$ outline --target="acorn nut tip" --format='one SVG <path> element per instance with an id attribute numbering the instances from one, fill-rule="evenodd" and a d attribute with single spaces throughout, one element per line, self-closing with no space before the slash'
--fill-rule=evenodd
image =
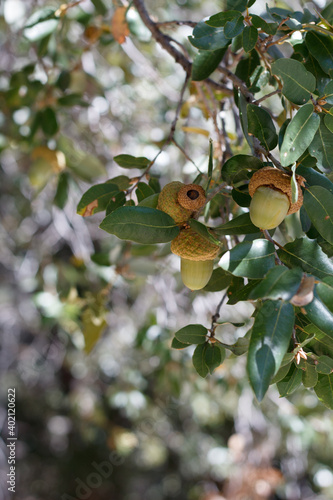
<path id="1" fill-rule="evenodd" d="M 298 186 L 298 200 L 294 204 L 292 201 L 292 196 L 291 177 L 278 169 L 273 167 L 264 167 L 253 174 L 248 187 L 252 198 L 250 206 L 250 217 L 253 224 L 262 229 L 271 229 L 276 227 L 283 221 L 286 216 L 299 210 L 303 203 L 303 195 L 301 186 L 304 186 L 305 179 L 297 174 L 296 178 Z"/>
<path id="2" fill-rule="evenodd" d="M 171 242 L 171 251 L 175 254 L 181 257 L 181 274 L 184 285 L 193 290 L 198 290 L 203 288 L 208 283 L 213 271 L 214 260 L 220 250 L 219 246 L 207 240 L 190 228 L 187 228 L 180 231 L 179 235 Z"/>

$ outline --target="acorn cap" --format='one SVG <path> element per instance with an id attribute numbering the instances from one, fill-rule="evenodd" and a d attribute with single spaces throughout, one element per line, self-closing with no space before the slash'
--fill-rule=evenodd
<path id="1" fill-rule="evenodd" d="M 191 228 L 185 228 L 179 232 L 177 237 L 172 240 L 171 245 L 171 249 L 172 253 L 189 260 L 197 261 L 214 260 L 219 253 L 220 247 L 200 235 Z"/>
<path id="2" fill-rule="evenodd" d="M 191 217 L 193 210 L 190 210 L 181 206 L 178 201 L 178 194 L 180 190 L 184 185 L 182 182 L 177 181 L 173 181 L 164 186 L 164 187 L 159 194 L 157 208 L 158 209 L 170 215 L 174 220 L 177 224 L 181 224 L 187 221 Z"/>
<path id="3" fill-rule="evenodd" d="M 303 194 L 301 186 L 304 186 L 305 179 L 301 175 L 296 175 L 296 179 L 298 187 L 298 199 L 296 203 L 292 203 L 292 197 L 291 176 L 274 167 L 264 167 L 254 173 L 250 180 L 248 187 L 250 196 L 253 197 L 254 194 L 258 187 L 263 186 L 269 187 L 269 188 L 280 191 L 288 197 L 290 205 L 287 215 L 297 212 L 301 207 L 303 203 Z"/>
<path id="4" fill-rule="evenodd" d="M 182 186 L 178 193 L 178 201 L 181 206 L 187 209 L 194 211 L 198 210 L 205 205 L 206 201 L 206 197 L 204 189 L 200 185 L 194 184 L 189 184 Z"/>

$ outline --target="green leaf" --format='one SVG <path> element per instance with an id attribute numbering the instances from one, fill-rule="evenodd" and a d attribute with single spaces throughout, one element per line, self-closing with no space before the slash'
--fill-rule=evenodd
<path id="1" fill-rule="evenodd" d="M 192 64 L 192 72 L 191 76 L 193 81 L 200 81 L 204 80 L 209 77 L 211 73 L 213 73 L 218 66 L 222 59 L 226 51 L 226 48 L 213 51 L 200 51 L 195 57 Z"/>
<path id="2" fill-rule="evenodd" d="M 318 296 L 328 309 L 333 313 L 333 278 L 331 277 L 327 277 L 329 278 L 325 278 L 322 282 L 318 283 L 316 289 Z"/>
<path id="3" fill-rule="evenodd" d="M 322 34 L 316 31 L 312 30 L 307 32 L 305 39 L 306 45 L 309 51 L 312 55 L 318 62 L 323 70 L 328 74 L 333 68 L 333 41 L 331 36 Z"/>
<path id="4" fill-rule="evenodd" d="M 209 370 L 206 364 L 206 351 L 208 346 L 207 342 L 203 344 L 199 344 L 196 348 L 193 354 L 192 361 L 195 368 L 197 372 L 201 377 L 205 378 L 209 372 Z"/>
<path id="5" fill-rule="evenodd" d="M 318 373 L 328 375 L 332 373 L 333 373 L 333 359 L 325 355 L 323 355 L 318 358 L 315 368 Z"/>
<path id="6" fill-rule="evenodd" d="M 122 206 L 126 203 L 126 197 L 124 193 L 125 192 L 120 191 L 122 192 L 118 192 L 115 196 L 111 198 L 106 207 L 106 215 L 110 214 L 112 212 L 118 208 Z"/>
<path id="7" fill-rule="evenodd" d="M 107 183 L 103 183 L 90 187 L 83 195 L 77 206 L 77 214 L 84 216 L 89 216 L 100 211 L 105 210 L 109 202 L 113 197 L 119 193 L 119 189 L 116 185 Z"/>
<path id="8" fill-rule="evenodd" d="M 240 301 L 244 301 L 248 300 L 254 288 L 259 284 L 261 280 L 258 280 L 252 279 L 244 286 L 243 286 L 232 293 L 229 297 L 227 304 L 229 305 L 233 305 L 239 302 Z"/>
<path id="9" fill-rule="evenodd" d="M 324 95 L 323 97 L 322 95 L 322 99 L 325 99 L 329 104 L 333 104 L 333 82 L 331 79 L 328 84 L 325 86 Z"/>
<path id="10" fill-rule="evenodd" d="M 203 290 L 209 292 L 213 292 L 220 291 L 226 289 L 229 285 L 231 281 L 232 276 L 221 268 L 216 268 L 213 272 L 211 277 L 208 283 L 204 288 Z"/>
<path id="11" fill-rule="evenodd" d="M 254 226 L 251 221 L 249 213 L 244 213 L 234 218 L 228 222 L 219 226 L 214 227 L 214 231 L 219 234 L 224 235 L 237 235 L 258 233 L 258 227 Z"/>
<path id="12" fill-rule="evenodd" d="M 248 193 L 246 189 L 241 189 L 241 186 L 239 189 L 233 188 L 231 194 L 234 201 L 241 207 L 249 207 L 251 203 L 252 198 L 251 197 Z"/>
<path id="13" fill-rule="evenodd" d="M 324 405 L 330 409 L 333 409 L 333 374 L 328 375 L 319 375 L 317 385 L 313 388 L 318 398 Z"/>
<path id="14" fill-rule="evenodd" d="M 295 162 L 304 152 L 312 142 L 320 123 L 320 118 L 318 114 L 314 113 L 314 108 L 312 103 L 309 103 L 301 107 L 288 125 L 284 135 L 280 153 L 281 163 L 283 166 L 287 166 Z"/>
<path id="15" fill-rule="evenodd" d="M 95 155 L 91 155 L 84 151 L 77 149 L 77 145 L 70 138 L 61 135 L 58 140 L 58 149 L 62 151 L 65 154 L 68 168 L 78 176 L 83 179 L 90 182 L 97 177 L 106 175 L 105 167 L 99 159 Z M 113 182 L 112 178 L 109 182 Z"/>
<path id="16" fill-rule="evenodd" d="M 131 206 L 125 206 L 117 209 L 106 217 L 100 225 L 100 228 L 111 234 L 115 234 L 119 239 L 129 240 L 144 244 L 169 242 L 177 236 L 179 232 L 179 228 L 170 216 L 162 211 L 147 207 Z"/>
<path id="17" fill-rule="evenodd" d="M 59 128 L 55 111 L 52 108 L 48 107 L 38 112 L 39 113 L 39 117 L 40 125 L 43 131 L 46 136 L 51 136 L 55 135 L 58 131 Z"/>
<path id="18" fill-rule="evenodd" d="M 250 294 L 250 298 L 255 300 L 261 298 L 271 299 L 273 300 L 282 299 L 286 301 L 290 300 L 296 293 L 300 285 L 303 275 L 303 271 L 299 268 L 289 269 L 283 266 L 277 266 L 268 271 L 265 277 Z"/>
<path id="19" fill-rule="evenodd" d="M 70 107 L 75 106 L 88 107 L 90 104 L 88 102 L 84 101 L 82 95 L 77 93 L 73 93 L 64 96 L 57 99 L 58 105 L 67 107 L 68 106 Z"/>
<path id="20" fill-rule="evenodd" d="M 190 227 L 196 232 L 202 236 L 209 241 L 215 244 L 220 246 L 221 242 L 216 238 L 214 236 L 209 230 L 209 228 L 195 219 L 190 219 L 189 222 Z"/>
<path id="21" fill-rule="evenodd" d="M 278 255 L 282 262 L 289 267 L 301 267 L 304 271 L 321 279 L 329 276 L 333 276 L 333 265 L 331 261 L 321 249 L 317 242 L 306 237 L 296 239 L 292 242 L 286 244 L 283 248 L 278 250 Z"/>
<path id="22" fill-rule="evenodd" d="M 230 43 L 230 39 L 229 39 L 224 36 L 224 27 L 216 28 L 209 26 L 203 21 L 200 21 L 196 26 L 193 31 L 193 36 L 188 37 L 191 44 L 195 47 L 202 50 L 211 51 L 222 49 Z"/>
<path id="23" fill-rule="evenodd" d="M 328 335 L 318 327 L 313 324 L 308 324 L 303 330 L 306 334 L 310 336 L 315 336 L 315 340 L 310 342 L 309 346 L 316 354 L 321 355 L 325 354 L 333 358 L 333 338 Z"/>
<path id="24" fill-rule="evenodd" d="M 315 292 L 315 296 L 311 302 L 311 303 L 302 307 L 305 311 L 307 319 L 309 320 L 322 331 L 333 339 L 333 315 L 330 311 L 320 300 Z"/>
<path id="25" fill-rule="evenodd" d="M 152 161 L 144 157 L 135 157 L 130 155 L 124 154 L 120 154 L 122 155 L 118 155 L 113 158 L 114 160 L 120 167 L 125 168 L 134 168 L 143 169 L 148 167 L 148 166 L 151 162 Z"/>
<path id="26" fill-rule="evenodd" d="M 211 375 L 217 367 L 218 368 L 224 360 L 225 358 L 225 349 L 217 343 L 212 344 L 208 343 L 205 353 L 205 362 Z"/>
<path id="27" fill-rule="evenodd" d="M 33 13 L 27 21 L 23 32 L 24 36 L 31 42 L 35 42 L 40 40 L 50 35 L 57 29 L 59 22 L 59 18 L 55 18 L 55 9 L 50 7 L 45 7 Z"/>
<path id="28" fill-rule="evenodd" d="M 215 27 L 224 27 L 227 23 L 238 19 L 243 17 L 240 11 L 236 10 L 227 10 L 218 13 L 212 16 L 206 21 L 205 22 L 208 26 Z"/>
<path id="29" fill-rule="evenodd" d="M 183 349 L 189 346 L 189 344 L 183 343 L 179 341 L 176 337 L 174 337 L 171 344 L 171 347 L 175 349 Z"/>
<path id="30" fill-rule="evenodd" d="M 320 125 L 309 147 L 309 153 L 317 159 L 317 163 L 318 167 L 322 170 L 329 169 L 333 170 L 333 135 L 331 131 L 326 127 L 324 120 L 321 120 Z"/>
<path id="31" fill-rule="evenodd" d="M 254 27 L 260 29 L 269 35 L 273 35 L 277 32 L 278 24 L 276 23 L 268 23 L 262 18 L 256 15 L 251 14 L 251 21 Z"/>
<path id="32" fill-rule="evenodd" d="M 67 201 L 68 197 L 69 181 L 69 177 L 67 173 L 63 172 L 59 175 L 58 182 L 56 193 L 54 199 L 54 204 L 60 208 L 63 209 Z"/>
<path id="33" fill-rule="evenodd" d="M 222 168 L 222 178 L 230 185 L 234 185 L 244 180 L 248 180 L 249 176 L 248 175 L 249 171 L 254 171 L 258 170 L 263 167 L 263 163 L 256 157 L 247 155 L 240 154 L 233 156 L 225 162 Z"/>
<path id="34" fill-rule="evenodd" d="M 326 127 L 332 134 L 333 132 L 333 116 L 331 114 L 327 114 L 324 116 L 324 120 L 323 120 Z"/>
<path id="35" fill-rule="evenodd" d="M 227 38 L 231 39 L 239 35 L 243 32 L 244 28 L 244 18 L 242 15 L 237 18 L 234 18 L 234 19 L 227 22 L 224 27 L 224 36 Z"/>
<path id="36" fill-rule="evenodd" d="M 246 8 L 248 4 L 251 4 L 251 1 L 247 2 L 247 0 L 227 0 L 227 10 L 233 9 L 238 11 L 243 12 Z"/>
<path id="37" fill-rule="evenodd" d="M 295 316 L 293 308 L 290 304 L 279 301 L 266 301 L 259 310 L 256 315 L 252 331 L 249 348 L 247 364 L 247 368 L 250 382 L 258 401 L 262 400 L 269 386 L 271 380 L 279 369 L 283 358 L 287 351 L 292 333 L 293 329 Z"/>
<path id="38" fill-rule="evenodd" d="M 187 345 L 194 344 L 202 344 L 206 342 L 207 330 L 203 325 L 197 324 L 190 324 L 177 331 L 175 334 L 176 339 L 182 343 Z"/>
<path id="39" fill-rule="evenodd" d="M 240 356 L 247 352 L 248 351 L 250 339 L 248 334 L 245 335 L 247 336 L 238 338 L 238 339 L 235 344 L 229 345 L 221 342 L 221 346 L 226 349 L 230 350 L 235 356 Z"/>
<path id="40" fill-rule="evenodd" d="M 247 107 L 248 129 L 248 133 L 253 135 L 258 138 L 262 146 L 268 151 L 275 148 L 278 140 L 274 124 L 270 115 L 266 110 L 256 105 L 252 104 L 248 104 Z"/>
<path id="41" fill-rule="evenodd" d="M 253 50 L 247 54 L 247 56 L 240 60 L 236 68 L 235 73 L 238 77 L 242 79 L 250 89 L 252 91 L 251 87 L 252 83 L 251 80 L 251 76 L 260 64 L 260 59 L 258 55 L 256 50 Z"/>
<path id="42" fill-rule="evenodd" d="M 245 51 L 245 52 L 249 52 L 254 49 L 258 39 L 258 30 L 253 26 L 246 26 L 243 31 L 242 36 L 242 45 Z"/>
<path id="43" fill-rule="evenodd" d="M 262 278 L 268 271 L 270 269 L 275 266 L 275 260 L 274 245 L 269 241 L 262 239 L 258 239 L 251 242 L 246 241 L 238 244 L 234 248 L 223 255 L 219 263 L 220 267 L 236 276 L 240 276 L 250 278 Z"/>
<path id="44" fill-rule="evenodd" d="M 279 382 L 284 379 L 287 375 L 290 369 L 290 364 L 291 363 L 293 358 L 291 359 L 290 363 L 287 364 L 283 365 L 281 364 L 280 368 L 273 378 L 271 379 L 270 384 L 270 385 L 275 384 Z"/>
<path id="45" fill-rule="evenodd" d="M 320 173 L 312 168 L 302 166 L 304 165 L 299 165 L 297 168 L 297 174 L 299 174 L 305 178 L 307 183 L 311 186 L 321 186 L 333 194 L 333 183 L 329 180 L 327 176 Z"/>
<path id="46" fill-rule="evenodd" d="M 278 390 L 281 397 L 284 397 L 291 394 L 296 391 L 302 382 L 302 370 L 296 368 L 295 364 L 292 364 L 289 371 L 287 375 L 284 379 L 277 383 Z"/>
<path id="47" fill-rule="evenodd" d="M 147 184 L 143 182 L 139 182 L 137 185 L 136 191 L 135 192 L 139 203 L 140 202 L 144 200 L 144 199 L 149 197 L 152 195 L 156 194 L 152 188 Z"/>
<path id="48" fill-rule="evenodd" d="M 119 191 L 124 191 L 128 189 L 130 185 L 130 180 L 127 176 L 123 175 L 118 175 L 120 176 L 117 176 L 108 180 L 107 183 L 109 183 L 114 184 L 118 186 Z"/>
<path id="49" fill-rule="evenodd" d="M 302 382 L 305 388 L 314 388 L 318 381 L 318 374 L 316 370 L 315 366 L 309 363 L 305 363 L 305 371 L 303 371 L 302 376 Z"/>
<path id="50" fill-rule="evenodd" d="M 138 206 L 143 206 L 153 208 L 157 208 L 158 203 L 159 193 L 154 193 L 154 194 L 145 198 L 140 202 L 139 201 Z"/>
<path id="51" fill-rule="evenodd" d="M 309 99 L 312 92 L 314 92 L 316 85 L 316 80 L 313 74 L 306 70 L 302 63 L 293 59 L 281 58 L 272 64 L 272 73 L 283 79 L 283 87 L 282 92 L 285 97 L 293 103 L 301 105 L 306 103 Z"/>
<path id="52" fill-rule="evenodd" d="M 305 190 L 304 197 L 304 207 L 312 223 L 322 237 L 333 245 L 333 194 L 328 191 L 324 188 L 320 186 L 314 186 Z"/>

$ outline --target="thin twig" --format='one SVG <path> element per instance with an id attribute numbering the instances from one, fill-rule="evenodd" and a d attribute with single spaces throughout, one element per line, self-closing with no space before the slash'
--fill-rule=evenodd
<path id="1" fill-rule="evenodd" d="M 210 328 L 211 334 L 211 336 L 214 337 L 215 324 L 218 320 L 220 317 L 220 311 L 223 304 L 227 296 L 227 292 L 225 292 L 223 296 L 217 306 L 215 312 L 212 316 L 211 329 Z"/>
<path id="2" fill-rule="evenodd" d="M 267 229 L 263 230 L 263 233 L 266 239 L 272 243 L 273 243 L 274 246 L 276 245 L 280 248 L 284 248 L 282 246 L 278 244 L 275 240 L 273 240 L 268 231 L 269 230 L 265 230 Z M 279 265 L 283 265 L 282 261 L 280 259 L 275 248 L 274 248 L 275 258 L 276 264 Z"/>
<path id="3" fill-rule="evenodd" d="M 242 93 L 248 102 L 252 102 L 256 99 L 254 99 L 254 95 L 250 92 L 246 84 L 245 84 L 243 80 L 242 80 L 231 71 L 227 68 L 223 66 L 218 66 L 217 70 L 224 75 L 230 80 L 231 80 L 235 87 L 239 88 Z"/>
<path id="4" fill-rule="evenodd" d="M 276 94 L 281 93 L 281 91 L 282 90 L 278 89 L 254 101 L 253 104 L 259 105 L 257 104 L 259 104 L 263 101 L 272 96 Z"/>

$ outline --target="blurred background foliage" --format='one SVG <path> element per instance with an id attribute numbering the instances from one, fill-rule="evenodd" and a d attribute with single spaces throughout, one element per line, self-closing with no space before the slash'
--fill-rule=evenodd
<path id="1" fill-rule="evenodd" d="M 177 258 L 169 253 L 168 245 L 147 246 L 123 242 L 99 230 L 100 213 L 86 220 L 76 214 L 76 204 L 92 183 L 128 173 L 112 161 L 115 155 L 123 153 L 154 158 L 170 131 L 184 79 L 184 71 L 152 39 L 133 7 L 127 13 L 130 34 L 122 45 L 115 41 L 110 28 L 117 3 L 110 0 L 85 0 L 60 7 L 60 2 L 37 0 L 3 0 L 0 8 L 1 72 L 0 77 L 1 219 L 0 304 L 1 342 L 0 365 L 2 381 L 0 498 L 27 500 L 48 500 L 77 498 L 133 500 L 188 499 L 194 500 L 333 499 L 333 416 L 310 391 L 299 390 L 287 399 L 280 399 L 274 386 L 259 407 L 247 382 L 244 358 L 230 356 L 213 376 L 200 380 L 191 365 L 191 349 L 181 353 L 170 348 L 174 331 L 192 322 L 209 325 L 222 293 L 191 293 L 181 285 Z M 150 173 L 162 184 L 177 179 L 190 182 L 208 162 L 208 136 L 214 136 L 214 126 L 199 95 L 194 91 L 186 93 L 176 137 L 186 154 L 172 143 L 159 155 Z M 159 21 L 179 20 L 197 22 L 221 9 L 223 2 L 196 0 L 148 0 L 146 6 Z M 17 388 L 17 493 L 11 496 L 7 490 L 6 401 L 7 387 Z M 222 321 L 240 322 L 252 314 L 252 305 L 241 302 L 235 306 L 223 305 L 221 312 Z M 60 20 L 45 20 L 41 32 L 29 26 L 32 14 L 46 8 L 64 9 Z M 185 24 L 172 28 L 172 35 L 193 52 L 187 39 L 193 28 Z M 239 328 L 222 326 L 224 338 L 231 343 L 247 331 L 249 324 Z M 288 8 L 321 7 L 325 4 L 289 1 Z M 226 120 L 230 140 L 237 137 L 233 120 Z M 202 128 L 200 133 L 187 133 L 180 126 Z M 265 4 L 258 0 L 253 8 L 260 14 Z"/>

